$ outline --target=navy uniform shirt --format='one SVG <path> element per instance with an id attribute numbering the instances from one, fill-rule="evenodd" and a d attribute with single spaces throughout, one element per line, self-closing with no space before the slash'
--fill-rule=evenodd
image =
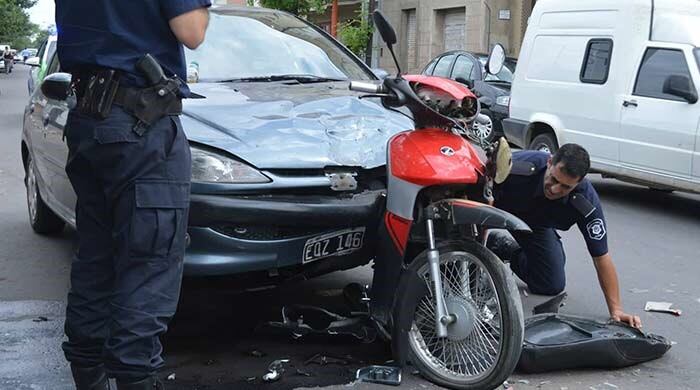
<path id="1" fill-rule="evenodd" d="M 147 85 L 145 80 L 134 66 L 147 52 L 154 56 L 164 69 L 166 76 L 176 75 L 186 81 L 186 70 L 183 44 L 179 42 L 171 30 L 168 23 L 170 19 L 198 8 L 211 6 L 210 0 L 56 0 L 56 18 L 58 37 L 57 50 L 62 69 L 67 72 L 79 71 L 80 66 L 98 66 L 122 71 L 120 83 L 135 87 L 142 87 Z"/>
<path id="2" fill-rule="evenodd" d="M 544 177 L 550 153 L 535 151 L 519 151 L 513 153 L 513 171 L 504 183 L 496 187 L 495 196 L 495 206 L 516 215 L 531 227 L 547 227 L 559 230 L 568 230 L 572 225 L 577 224 L 585 239 L 589 252 L 592 257 L 602 256 L 608 252 L 606 224 L 599 198 L 590 181 L 584 178 L 567 197 L 556 200 L 548 200 L 544 194 Z"/>

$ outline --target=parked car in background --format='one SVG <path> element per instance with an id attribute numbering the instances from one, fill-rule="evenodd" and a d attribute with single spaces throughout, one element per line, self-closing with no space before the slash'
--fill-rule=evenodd
<path id="1" fill-rule="evenodd" d="M 480 100 L 483 114 L 489 117 L 490 123 L 483 124 L 475 122 L 474 127 L 475 133 L 481 138 L 491 141 L 503 134 L 501 121 L 509 115 L 508 110 L 510 91 L 513 73 L 509 66 L 514 66 L 515 60 L 511 58 L 497 75 L 491 75 L 486 72 L 485 65 L 488 55 L 461 51 L 452 51 L 441 54 L 431 61 L 423 70 L 421 74 L 449 78 L 468 85 Z"/>
<path id="2" fill-rule="evenodd" d="M 31 57 L 26 60 L 25 64 L 32 66 L 29 73 L 28 82 L 28 89 L 30 96 L 33 93 L 35 85 L 38 85 L 43 79 L 46 74 L 50 61 L 56 51 L 57 37 L 56 35 L 50 35 L 42 44 L 38 50 L 35 57 Z"/>
<path id="3" fill-rule="evenodd" d="M 20 52 L 21 60 L 22 62 L 26 62 L 29 58 L 36 56 L 38 52 L 38 49 L 32 48 L 26 48 Z"/>
<path id="4" fill-rule="evenodd" d="M 541 0 L 536 3 L 523 43 L 511 95 L 510 118 L 503 122 L 508 141 L 522 147 L 553 152 L 562 144 L 572 142 L 583 145 L 591 155 L 592 169 L 605 175 L 663 190 L 680 190 L 700 192 L 700 107 L 697 88 L 700 84 L 700 8 L 697 0 L 621 0 L 614 2 L 606 0 Z"/>
<path id="5" fill-rule="evenodd" d="M 391 136 L 413 125 L 410 119 L 384 108 L 377 99 L 359 99 L 360 94 L 349 90 L 349 80 L 379 82 L 370 69 L 352 53 L 315 26 L 286 12 L 258 8 L 225 6 L 212 9 L 206 39 L 196 51 L 186 50 L 187 63 L 197 70 L 197 82 L 188 85 L 198 98 L 184 100 L 181 122 L 190 144 L 192 156 L 192 187 L 185 271 L 187 275 L 224 275 L 247 274 L 246 279 L 272 283 L 297 277 L 301 279 L 369 263 L 372 257 L 372 247 L 384 207 L 386 182 L 386 143 Z M 38 87 L 29 100 L 24 118 L 22 156 L 26 172 L 30 223 L 36 232 L 49 233 L 75 223 L 75 195 L 64 170 L 68 151 L 63 134 L 68 108 L 67 103 L 47 99 Z M 50 57 L 48 75 L 61 69 L 55 54 Z"/>

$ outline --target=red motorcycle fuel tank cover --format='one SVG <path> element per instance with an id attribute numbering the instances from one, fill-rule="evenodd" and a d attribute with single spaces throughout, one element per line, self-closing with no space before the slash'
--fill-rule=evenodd
<path id="1" fill-rule="evenodd" d="M 461 100 L 465 98 L 469 98 L 476 99 L 476 97 L 472 91 L 464 85 L 453 80 L 435 76 L 415 75 L 405 75 L 404 78 L 413 83 L 418 83 L 422 85 L 430 87 L 434 89 L 439 90 L 448 95 L 453 99 L 457 100 Z"/>
<path id="2" fill-rule="evenodd" d="M 484 164 L 472 145 L 466 140 L 460 136 L 442 129 L 421 129 L 398 134 L 394 137 L 389 145 L 390 169 L 393 176 L 405 181 L 422 186 L 427 186 L 447 184 L 476 184 L 480 176 L 484 174 Z"/>

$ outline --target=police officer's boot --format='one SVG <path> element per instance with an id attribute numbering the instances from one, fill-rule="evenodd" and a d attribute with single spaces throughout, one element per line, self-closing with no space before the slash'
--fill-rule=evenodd
<path id="1" fill-rule="evenodd" d="M 162 382 L 155 376 L 151 376 L 139 381 L 133 382 L 122 382 L 117 379 L 117 390 L 164 390 L 165 388 Z"/>
<path id="2" fill-rule="evenodd" d="M 71 369 L 74 381 L 76 386 L 76 390 L 111 390 L 109 381 L 103 366 L 102 365 L 91 367 L 82 367 L 71 365 Z"/>

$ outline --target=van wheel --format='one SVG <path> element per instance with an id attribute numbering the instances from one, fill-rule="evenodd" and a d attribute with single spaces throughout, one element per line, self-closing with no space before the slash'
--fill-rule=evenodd
<path id="1" fill-rule="evenodd" d="M 58 217 L 45 203 L 42 198 L 39 191 L 36 175 L 36 167 L 30 155 L 27 162 L 27 174 L 26 178 L 27 198 L 27 202 L 29 214 L 30 224 L 35 232 L 41 234 L 48 234 L 60 232 L 64 228 L 65 222 Z"/>
<path id="2" fill-rule="evenodd" d="M 529 145 L 529 149 L 547 152 L 551 154 L 555 153 L 558 149 L 558 144 L 554 135 L 549 133 L 544 133 L 546 134 L 541 134 L 535 137 Z"/>

